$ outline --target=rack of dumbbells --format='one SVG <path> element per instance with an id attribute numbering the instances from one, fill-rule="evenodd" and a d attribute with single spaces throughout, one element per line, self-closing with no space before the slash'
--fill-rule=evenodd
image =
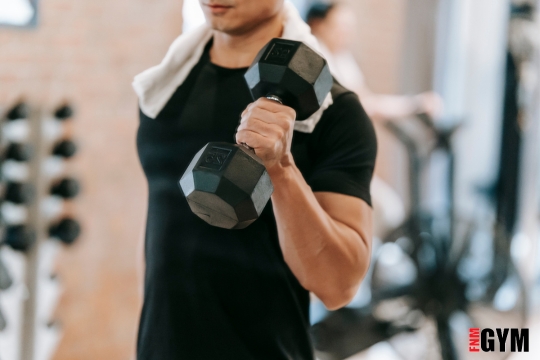
<path id="1" fill-rule="evenodd" d="M 61 290 L 60 282 L 54 271 L 54 262 L 62 243 L 66 245 L 72 244 L 80 234 L 80 224 L 68 214 L 73 213 L 71 200 L 78 195 L 80 186 L 76 179 L 66 176 L 66 163 L 76 152 L 76 145 L 70 138 L 70 125 L 73 111 L 70 105 L 63 104 L 50 113 L 21 101 L 0 116 L 0 360 L 44 360 L 52 357 L 61 335 L 60 326 L 52 318 Z"/>

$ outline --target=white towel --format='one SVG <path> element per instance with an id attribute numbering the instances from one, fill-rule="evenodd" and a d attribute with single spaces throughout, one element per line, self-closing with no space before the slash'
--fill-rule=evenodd
<path id="1" fill-rule="evenodd" d="M 195 29 L 181 35 L 172 43 L 165 57 L 160 64 L 146 70 L 135 77 L 132 85 L 139 98 L 139 105 L 143 113 L 151 118 L 155 118 L 163 108 L 176 90 L 182 83 L 199 60 L 204 50 L 205 46 L 212 37 L 212 28 L 205 24 Z M 303 42 L 320 53 L 318 41 L 311 33 L 310 28 L 302 19 L 294 5 L 287 1 L 284 6 L 285 16 L 282 38 Z M 305 120 L 295 122 L 295 130 L 307 133 L 311 133 L 320 119 L 324 110 L 332 104 L 332 98 L 329 93 L 320 109 L 309 118 Z"/>

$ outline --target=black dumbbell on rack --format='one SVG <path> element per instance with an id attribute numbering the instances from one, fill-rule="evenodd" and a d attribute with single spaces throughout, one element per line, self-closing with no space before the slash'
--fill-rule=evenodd
<path id="1" fill-rule="evenodd" d="M 26 143 L 29 141 L 30 131 L 30 123 L 28 119 L 30 113 L 28 104 L 20 102 L 10 109 L 1 120 L 2 124 L 1 131 L 3 140 L 8 142 L 17 144 Z"/>
<path id="2" fill-rule="evenodd" d="M 0 258 L 0 291 L 5 290 L 6 290 L 12 286 L 13 282 L 12 278 L 10 274 L 1 257 Z"/>
<path id="3" fill-rule="evenodd" d="M 3 232 L 3 237 L 0 243 L 1 244 L 7 245 L 14 250 L 19 251 L 26 252 L 35 244 L 36 240 L 36 233 L 29 225 L 23 224 L 18 225 L 10 225 L 6 227 Z"/>
<path id="4" fill-rule="evenodd" d="M 30 160 L 33 154 L 33 148 L 31 145 L 22 143 L 11 143 L 4 152 L 3 161 L 10 160 L 21 162 L 26 162 Z"/>
<path id="5" fill-rule="evenodd" d="M 63 137 L 65 132 L 64 126 L 67 121 L 71 120 L 74 114 L 74 111 L 71 105 L 65 104 L 60 106 L 53 111 L 53 117 L 46 118 L 43 122 L 43 135 L 46 140 L 54 142 L 57 141 Z"/>
<path id="6" fill-rule="evenodd" d="M 49 227 L 49 235 L 53 238 L 60 240 L 63 244 L 69 245 L 73 243 L 80 235 L 81 229 L 79 222 L 72 218 L 67 216 L 62 218 L 58 221 L 53 224 Z"/>
<path id="7" fill-rule="evenodd" d="M 64 159 L 68 159 L 72 157 L 76 154 L 77 150 L 77 146 L 75 142 L 71 140 L 67 139 L 66 139 L 59 141 L 53 146 L 52 155 L 60 157 Z"/>
<path id="8" fill-rule="evenodd" d="M 26 227 L 22 225 L 15 225 L 7 223 L 5 218 L 6 212 L 10 212 L 8 208 L 3 206 L 5 202 L 9 202 L 16 207 L 20 204 L 26 204 L 32 201 L 34 194 L 34 188 L 29 184 L 20 182 L 16 179 L 10 178 L 9 174 L 5 174 L 4 167 L 6 163 L 20 164 L 31 159 L 32 147 L 22 142 L 29 134 L 29 124 L 27 119 L 30 111 L 28 105 L 23 102 L 19 102 L 5 113 L 1 121 L 1 126 L 2 140 L 8 143 L 2 143 L 2 149 L 0 149 L 0 197 L 1 210 L 0 215 L 0 251 L 3 244 L 17 251 L 28 251 L 35 241 L 35 235 Z M 0 292 L 7 290 L 15 283 L 0 252 Z M 7 327 L 5 316 L 0 308 L 0 332 Z M 4 132 L 5 124 L 11 131 Z"/>
<path id="9" fill-rule="evenodd" d="M 58 196 L 65 199 L 70 199 L 74 198 L 79 194 L 80 190 L 80 186 L 79 181 L 70 177 L 66 177 L 60 180 L 59 180 L 52 185 L 50 191 L 52 195 Z"/>
<path id="10" fill-rule="evenodd" d="M 48 232 L 50 237 L 59 240 L 66 245 L 70 245 L 79 237 L 81 230 L 79 222 L 69 216 L 64 215 L 57 218 L 62 211 L 62 206 L 58 200 L 53 200 L 59 198 L 62 202 L 73 199 L 80 193 L 81 186 L 78 180 L 69 176 L 65 176 L 55 180 L 50 187 L 50 194 L 54 204 L 52 214 L 47 214 L 48 217 L 56 218 L 49 226 Z M 67 160 L 72 158 L 77 152 L 77 145 L 73 140 L 65 138 L 58 138 L 55 142 L 52 147 L 50 160 L 54 160 L 57 163 L 62 163 Z M 74 113 L 73 108 L 69 105 L 62 105 L 55 110 L 54 117 L 58 124 L 72 118 Z"/>
<path id="11" fill-rule="evenodd" d="M 7 322 L 5 317 L 1 308 L 0 309 L 0 331 L 1 331 L 5 330 L 7 326 Z"/>
<path id="12" fill-rule="evenodd" d="M 20 101 L 9 110 L 8 111 L 5 117 L 8 121 L 10 121 L 28 118 L 30 111 L 29 107 L 26 102 Z"/>
<path id="13" fill-rule="evenodd" d="M 4 196 L 4 201 L 11 202 L 17 204 L 23 204 L 27 205 L 31 203 L 34 199 L 35 195 L 35 190 L 32 184 L 16 182 L 8 182 L 5 187 Z"/>

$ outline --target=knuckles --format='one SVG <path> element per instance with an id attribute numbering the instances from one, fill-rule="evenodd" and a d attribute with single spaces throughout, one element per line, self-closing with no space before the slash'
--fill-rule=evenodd
<path id="1" fill-rule="evenodd" d="M 288 148 L 287 143 L 290 143 L 296 115 L 294 109 L 278 104 L 266 98 L 261 98 L 248 105 L 242 114 L 241 122 L 237 130 L 236 137 L 237 143 L 245 143 L 254 148 L 257 155 L 266 162 L 270 162 L 280 157 L 280 154 Z"/>
<path id="2" fill-rule="evenodd" d="M 284 119 L 282 119 L 283 124 L 282 127 L 285 131 L 285 132 L 289 132 L 292 126 L 292 123 L 290 119 L 286 118 Z"/>
<path id="3" fill-rule="evenodd" d="M 289 115 L 290 119 L 295 120 L 296 120 L 296 112 L 293 108 L 287 107 L 287 111 Z"/>
<path id="4" fill-rule="evenodd" d="M 281 128 L 277 128 L 279 129 L 276 129 L 276 140 L 280 140 L 284 138 L 286 132 Z"/>

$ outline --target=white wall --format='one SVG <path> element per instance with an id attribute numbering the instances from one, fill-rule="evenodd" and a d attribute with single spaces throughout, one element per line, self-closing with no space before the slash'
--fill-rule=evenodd
<path id="1" fill-rule="evenodd" d="M 485 185 L 495 180 L 498 168 L 501 121 L 503 106 L 503 92 L 505 68 L 505 56 L 508 20 L 509 16 L 509 0 L 441 0 L 439 10 L 438 44 L 435 69 L 436 73 L 434 84 L 435 90 L 441 93 L 446 103 L 445 122 L 463 121 L 462 130 L 455 136 L 456 160 L 457 164 L 456 191 L 458 210 L 461 214 L 471 212 L 475 206 L 474 187 L 478 185 Z"/>

